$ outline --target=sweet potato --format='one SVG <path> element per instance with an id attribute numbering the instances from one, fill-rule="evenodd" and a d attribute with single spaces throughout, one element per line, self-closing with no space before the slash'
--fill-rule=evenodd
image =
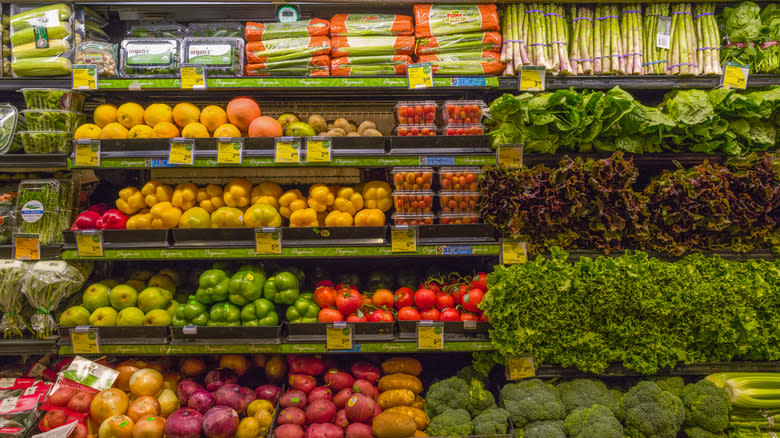
<path id="1" fill-rule="evenodd" d="M 396 406 L 388 409 L 387 408 L 387 412 L 393 412 L 410 416 L 414 419 L 418 430 L 424 430 L 427 426 L 429 422 L 429 418 L 425 412 L 419 409 L 406 406 Z"/>
<path id="2" fill-rule="evenodd" d="M 408 389 L 416 394 L 420 394 L 423 389 L 422 382 L 417 377 L 410 375 L 401 373 L 397 373 L 384 376 L 379 380 L 378 385 L 379 391 L 383 392 L 395 389 Z"/>
<path id="3" fill-rule="evenodd" d="M 411 407 L 423 410 L 425 409 L 425 401 L 420 395 L 416 395 L 415 397 L 415 401 L 410 405 Z"/>
<path id="4" fill-rule="evenodd" d="M 398 406 L 409 406 L 415 401 L 415 393 L 408 389 L 394 389 L 380 393 L 376 401 L 383 410 Z"/>
<path id="5" fill-rule="evenodd" d="M 381 367 L 384 374 L 391 374 L 402 373 L 414 376 L 419 376 L 422 371 L 422 365 L 418 360 L 408 357 L 394 357 L 382 362 Z"/>
<path id="6" fill-rule="evenodd" d="M 417 429 L 415 420 L 411 417 L 403 414 L 388 412 L 382 412 L 373 419 L 372 426 L 372 433 L 378 438 L 400 438 L 412 436 Z"/>

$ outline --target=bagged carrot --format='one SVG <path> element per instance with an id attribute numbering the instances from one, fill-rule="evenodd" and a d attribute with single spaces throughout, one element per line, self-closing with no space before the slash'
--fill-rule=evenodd
<path id="1" fill-rule="evenodd" d="M 498 51 L 501 50 L 502 40 L 501 34 L 497 32 L 475 32 L 471 33 L 425 37 L 418 39 L 415 53 L 418 55 L 465 51 L 482 50 Z"/>
<path id="2" fill-rule="evenodd" d="M 487 4 L 439 5 L 423 4 L 414 6 L 415 26 L 415 34 L 418 38 L 431 36 L 484 31 L 500 31 L 499 17 L 495 4 Z"/>
<path id="3" fill-rule="evenodd" d="M 414 31 L 414 26 L 412 21 L 412 17 L 403 15 L 379 14 L 369 14 L 365 15 L 357 14 L 337 14 L 332 17 L 330 21 L 330 32 L 331 36 L 387 36 L 412 35 Z"/>
<path id="4" fill-rule="evenodd" d="M 331 54 L 333 57 L 354 56 L 385 55 L 412 55 L 415 45 L 415 38 L 412 36 L 374 36 L 372 37 L 333 37 L 331 43 L 332 49 Z"/>
<path id="5" fill-rule="evenodd" d="M 291 38 L 284 38 L 266 41 L 259 41 L 246 44 L 247 62 L 251 64 L 264 63 L 269 57 L 278 60 L 302 58 L 319 55 L 325 55 L 329 53 L 331 48 L 331 43 L 328 37 L 319 36 L 315 37 Z"/>
<path id="6" fill-rule="evenodd" d="M 294 38 L 320 36 L 327 36 L 329 33 L 329 21 L 322 19 L 317 18 L 309 20 L 302 20 L 293 22 L 281 23 L 273 22 L 265 23 L 247 22 L 245 28 L 245 36 L 247 42 L 265 41 L 283 38 Z"/>

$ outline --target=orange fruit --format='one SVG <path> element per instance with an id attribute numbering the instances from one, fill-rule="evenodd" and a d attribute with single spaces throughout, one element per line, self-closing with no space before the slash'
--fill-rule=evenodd
<path id="1" fill-rule="evenodd" d="M 221 125 L 228 123 L 227 114 L 221 107 L 214 105 L 208 105 L 200 112 L 200 122 L 208 128 L 209 132 L 213 132 Z"/>
<path id="2" fill-rule="evenodd" d="M 173 138 L 179 136 L 179 129 L 173 123 L 167 122 L 159 122 L 153 129 L 156 138 Z"/>
<path id="3" fill-rule="evenodd" d="M 117 109 L 117 121 L 128 129 L 144 123 L 144 109 L 139 104 L 130 102 L 122 105 Z"/>
<path id="4" fill-rule="evenodd" d="M 190 103 L 179 103 L 173 108 L 172 117 L 176 124 L 181 128 L 185 127 L 189 124 L 200 120 L 200 111 L 197 106 Z"/>
<path id="5" fill-rule="evenodd" d="M 117 106 L 110 104 L 102 104 L 97 107 L 93 113 L 93 118 L 96 125 L 102 128 L 109 124 L 117 121 Z"/>
<path id="6" fill-rule="evenodd" d="M 85 124 L 78 127 L 74 134 L 74 139 L 78 140 L 81 139 L 99 139 L 101 135 L 101 127 L 97 125 L 93 124 Z"/>
<path id="7" fill-rule="evenodd" d="M 155 134 L 152 127 L 147 125 L 136 125 L 130 129 L 128 134 L 128 138 L 155 138 Z"/>
<path id="8" fill-rule="evenodd" d="M 102 130 L 100 135 L 100 139 L 124 139 L 128 138 L 128 130 L 121 123 L 114 122 L 105 126 Z"/>
<path id="9" fill-rule="evenodd" d="M 144 120 L 146 124 L 152 127 L 161 122 L 173 122 L 172 113 L 172 109 L 169 105 L 162 103 L 153 103 L 147 107 L 144 113 Z"/>
<path id="10" fill-rule="evenodd" d="M 224 137 L 228 137 L 233 138 L 242 137 L 242 135 L 238 128 L 234 125 L 227 123 L 225 123 L 216 128 L 213 132 L 213 137 L 218 138 Z"/>
<path id="11" fill-rule="evenodd" d="M 192 122 L 187 125 L 182 129 L 181 134 L 182 137 L 191 138 L 208 138 L 209 134 L 208 130 L 206 126 L 200 123 L 196 122 Z"/>

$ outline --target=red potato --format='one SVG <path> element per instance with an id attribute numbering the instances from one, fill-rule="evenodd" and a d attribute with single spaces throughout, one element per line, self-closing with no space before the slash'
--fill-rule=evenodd
<path id="1" fill-rule="evenodd" d="M 354 394 L 347 402 L 345 408 L 346 415 L 348 420 L 354 422 L 364 422 L 372 418 L 374 411 L 374 407 L 376 404 L 374 400 L 363 394 Z"/>
<path id="2" fill-rule="evenodd" d="M 50 404 L 60 407 L 67 405 L 70 399 L 76 394 L 76 390 L 72 388 L 64 387 L 60 387 L 50 396 L 48 400 Z"/>
<path id="3" fill-rule="evenodd" d="M 85 392 L 77 392 L 68 402 L 66 406 L 70 411 L 81 413 L 88 413 L 94 394 Z"/>
<path id="4" fill-rule="evenodd" d="M 311 357 L 300 357 L 293 357 L 288 359 L 289 372 L 294 374 L 299 373 L 315 376 L 322 374 L 325 370 L 325 363 L 322 359 Z"/>
<path id="5" fill-rule="evenodd" d="M 354 393 L 359 393 L 367 396 L 372 399 L 376 399 L 380 391 L 368 381 L 363 379 L 359 379 L 355 381 L 352 389 Z"/>
<path id="6" fill-rule="evenodd" d="M 320 386 L 315 388 L 308 393 L 308 402 L 310 403 L 314 401 L 319 399 L 323 399 L 331 401 L 333 400 L 333 391 L 329 388 L 322 386 Z"/>
<path id="7" fill-rule="evenodd" d="M 305 407 L 307 403 L 307 395 L 303 391 L 295 389 L 291 389 L 286 392 L 279 400 L 280 405 L 284 408 L 291 407 L 296 407 L 301 409 Z"/>
<path id="8" fill-rule="evenodd" d="M 274 430 L 274 438 L 304 438 L 304 433 L 303 429 L 299 426 L 295 424 L 285 424 L 278 427 Z"/>
<path id="9" fill-rule="evenodd" d="M 295 424 L 301 426 L 305 425 L 305 414 L 303 410 L 299 408 L 295 407 L 289 407 L 282 410 L 279 414 L 277 420 L 277 424 Z"/>
<path id="10" fill-rule="evenodd" d="M 333 399 L 334 404 L 340 409 L 343 409 L 347 401 L 354 393 L 353 388 L 344 388 L 335 395 Z"/>
<path id="11" fill-rule="evenodd" d="M 343 429 L 333 424 L 329 423 L 324 423 L 322 424 L 312 424 L 307 428 L 305 438 L 343 438 L 344 434 Z"/>
<path id="12" fill-rule="evenodd" d="M 345 428 L 350 424 L 345 411 L 344 409 L 341 409 L 337 411 L 334 423 L 335 424 L 340 427 Z"/>
<path id="13" fill-rule="evenodd" d="M 289 374 L 288 381 L 289 385 L 294 388 L 302 391 L 307 394 L 311 391 L 317 386 L 316 379 L 310 375 L 304 374 Z"/>
<path id="14" fill-rule="evenodd" d="M 66 424 L 68 416 L 64 409 L 52 409 L 47 412 L 44 416 L 39 425 L 42 430 L 48 430 L 56 428 Z"/>
<path id="15" fill-rule="evenodd" d="M 339 391 L 342 389 L 350 387 L 354 384 L 355 380 L 351 375 L 343 371 L 335 369 L 331 369 L 324 375 L 323 379 L 326 385 L 334 391 Z"/>
<path id="16" fill-rule="evenodd" d="M 337 410 L 335 404 L 328 400 L 319 399 L 312 402 L 306 407 L 305 412 L 306 421 L 308 424 L 323 423 L 330 423 L 335 417 Z"/>
<path id="17" fill-rule="evenodd" d="M 361 379 L 366 380 L 373 384 L 377 382 L 381 376 L 381 372 L 379 368 L 375 365 L 368 362 L 358 362 L 352 365 L 351 370 L 356 379 Z"/>
<path id="18" fill-rule="evenodd" d="M 373 434 L 370 426 L 366 424 L 360 423 L 353 423 L 346 427 L 345 432 L 345 438 L 373 438 Z"/>
<path id="19" fill-rule="evenodd" d="M 281 394 L 281 387 L 274 385 L 263 385 L 255 388 L 255 393 L 257 398 L 267 400 L 275 404 L 279 398 Z"/>

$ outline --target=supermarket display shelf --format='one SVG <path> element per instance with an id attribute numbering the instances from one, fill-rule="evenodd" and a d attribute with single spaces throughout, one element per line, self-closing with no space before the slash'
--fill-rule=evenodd
<path id="1" fill-rule="evenodd" d="M 56 354 L 57 350 L 57 336 L 40 339 L 0 339 L 0 356 L 38 355 Z"/>
<path id="2" fill-rule="evenodd" d="M 701 376 L 719 372 L 780 372 L 780 361 L 753 362 L 749 361 L 734 361 L 732 362 L 718 362 L 683 365 L 678 365 L 673 368 L 660 370 L 654 375 L 663 376 Z M 541 365 L 535 371 L 536 376 L 542 378 L 565 378 L 594 376 L 595 374 L 585 372 L 575 369 L 549 365 Z M 605 372 L 597 374 L 597 376 L 632 377 L 644 376 L 644 374 L 618 366 L 611 366 Z"/>
<path id="3" fill-rule="evenodd" d="M 50 169 L 52 170 L 65 168 L 67 164 L 67 155 L 63 154 L 5 154 L 0 156 L 0 169 Z"/>
<path id="4" fill-rule="evenodd" d="M 624 89 L 654 89 L 658 90 L 678 88 L 702 88 L 706 89 L 718 87 L 720 82 L 720 76 L 676 76 L 649 75 L 645 76 L 547 76 L 545 80 L 545 88 L 550 89 L 563 89 L 567 88 L 588 89 L 608 89 L 618 86 Z M 780 84 L 780 75 L 756 74 L 748 76 L 747 88 L 757 88 Z M 499 88 L 503 90 L 518 90 L 517 78 L 511 77 L 501 77 Z"/>
<path id="5" fill-rule="evenodd" d="M 40 260 L 49 260 L 56 259 L 60 258 L 62 247 L 59 243 L 54 245 L 42 245 L 40 249 Z M 0 258 L 5 259 L 14 259 L 14 248 L 12 244 L 8 244 L 6 245 L 0 245 Z"/>
<path id="6" fill-rule="evenodd" d="M 72 79 L 69 77 L 45 78 L 10 77 L 12 78 L 0 78 L 0 91 L 16 91 L 22 88 L 71 88 L 72 84 Z"/>
<path id="7" fill-rule="evenodd" d="M 706 161 L 717 163 L 722 163 L 732 157 L 722 154 L 693 153 L 687 152 L 676 153 L 672 152 L 665 152 L 661 153 L 650 153 L 640 154 L 624 153 L 624 157 L 632 160 L 637 166 L 652 167 L 657 166 L 662 167 L 675 166 L 675 162 L 685 166 L 691 166 L 700 164 Z M 557 166 L 561 159 L 567 156 L 581 158 L 584 160 L 591 159 L 605 159 L 611 156 L 614 152 L 583 154 L 573 152 L 571 153 L 539 154 L 527 153 L 523 155 L 523 163 L 529 166 L 541 164 L 549 166 Z"/>
<path id="8" fill-rule="evenodd" d="M 764 250 L 760 249 L 747 252 L 736 252 L 728 250 L 704 251 L 698 251 L 707 256 L 718 256 L 724 259 L 731 260 L 768 260 L 780 258 L 780 254 L 775 253 L 767 249 Z M 594 250 L 567 250 L 570 260 L 574 261 L 582 257 L 588 257 L 593 258 L 601 256 L 612 257 L 617 257 L 625 253 L 625 251 L 615 251 L 608 254 Z M 664 260 L 676 260 L 681 257 L 673 257 L 666 254 L 648 250 L 642 250 L 652 257 Z"/>

